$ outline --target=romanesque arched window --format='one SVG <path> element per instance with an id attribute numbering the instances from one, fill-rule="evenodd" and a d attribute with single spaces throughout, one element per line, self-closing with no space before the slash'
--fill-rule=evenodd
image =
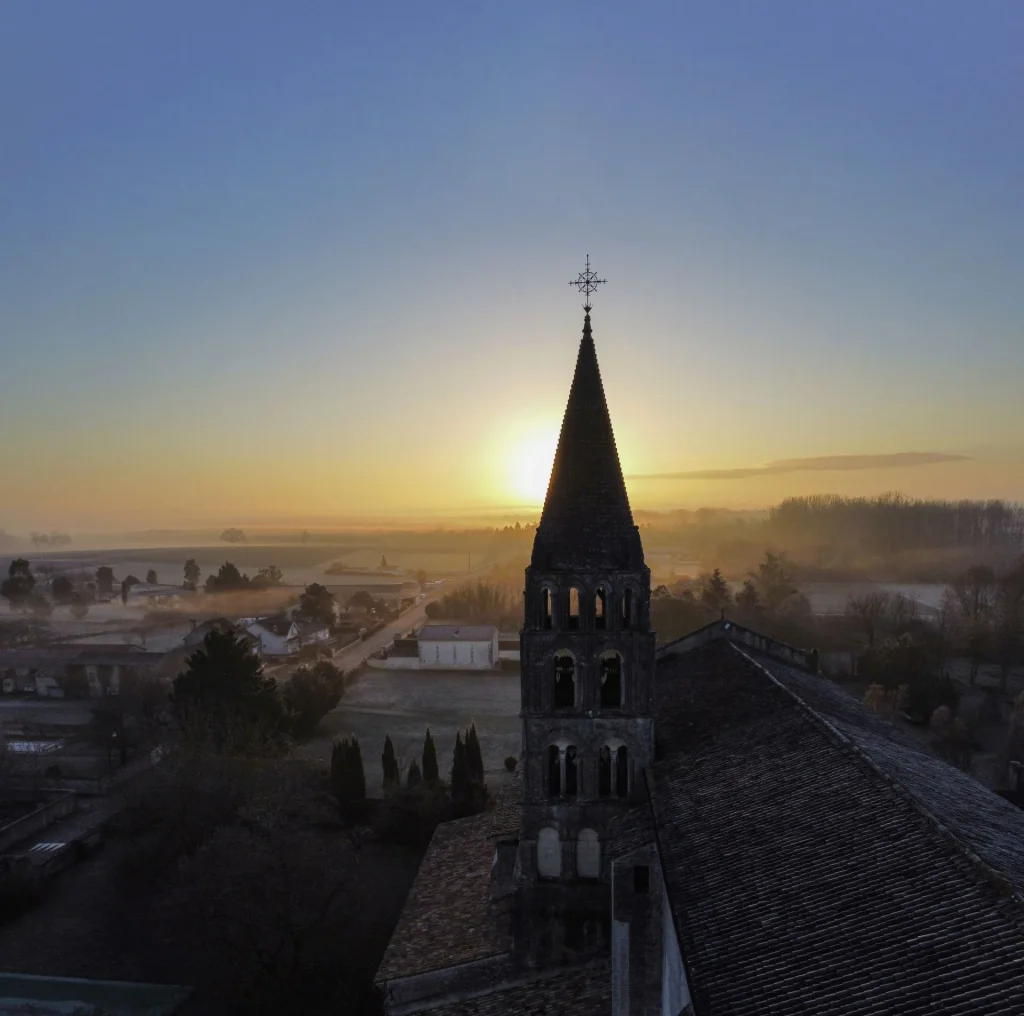
<path id="1" fill-rule="evenodd" d="M 561 753 L 560 748 L 556 745 L 550 745 L 548 751 L 548 792 L 550 797 L 559 797 L 561 794 L 562 783 L 561 772 Z"/>
<path id="2" fill-rule="evenodd" d="M 581 626 L 581 616 L 580 612 L 581 602 L 581 597 L 579 588 L 572 586 L 569 591 L 568 603 L 567 626 L 567 630 L 578 630 Z"/>
<path id="3" fill-rule="evenodd" d="M 633 597 L 633 590 L 628 587 L 623 592 L 620 605 L 621 609 L 620 614 L 620 627 L 627 630 L 633 627 L 634 620 L 633 617 L 634 610 Z"/>
<path id="4" fill-rule="evenodd" d="M 619 741 L 610 741 L 603 746 L 599 754 L 598 791 L 600 797 L 627 798 L 629 789 L 629 769 L 627 748 Z"/>
<path id="5" fill-rule="evenodd" d="M 623 701 L 623 662 L 619 653 L 613 650 L 602 653 L 599 661 L 600 707 L 604 709 L 610 709 L 621 708 Z"/>
<path id="6" fill-rule="evenodd" d="M 585 828 L 579 832 L 576 848 L 576 861 L 577 875 L 581 878 L 599 878 L 601 867 L 601 848 L 598 833 L 593 829 Z"/>
<path id="7" fill-rule="evenodd" d="M 594 606 L 594 627 L 598 630 L 605 630 L 608 626 L 607 621 L 608 597 L 607 590 L 600 586 L 595 593 Z"/>
<path id="8" fill-rule="evenodd" d="M 578 763 L 577 750 L 575 746 L 570 745 L 565 749 L 564 762 L 564 770 L 565 776 L 564 780 L 565 794 L 566 797 L 575 797 L 578 793 Z"/>
<path id="9" fill-rule="evenodd" d="M 553 709 L 572 709 L 575 704 L 576 665 L 573 655 L 568 650 L 560 650 L 553 656 Z"/>
<path id="10" fill-rule="evenodd" d="M 541 627 L 545 630 L 551 630 L 553 627 L 554 611 L 554 599 L 552 591 L 546 587 L 541 590 Z"/>
<path id="11" fill-rule="evenodd" d="M 561 844 L 558 830 L 552 827 L 544 827 L 539 831 L 537 841 L 537 870 L 540 877 L 558 878 L 561 873 Z"/>

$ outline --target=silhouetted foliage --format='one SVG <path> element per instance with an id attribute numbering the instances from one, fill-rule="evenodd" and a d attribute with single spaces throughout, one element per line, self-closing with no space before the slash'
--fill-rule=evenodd
<path id="1" fill-rule="evenodd" d="M 74 593 L 74 584 L 65 576 L 58 576 L 50 583 L 50 591 L 55 601 L 62 604 L 68 603 Z"/>
<path id="2" fill-rule="evenodd" d="M 217 573 L 209 575 L 205 584 L 206 592 L 229 592 L 245 590 L 251 587 L 251 581 L 248 575 L 241 573 L 237 567 L 229 561 L 225 561 L 220 567 Z"/>
<path id="3" fill-rule="evenodd" d="M 232 633 L 213 630 L 207 634 L 201 647 L 186 660 L 187 669 L 175 679 L 170 699 L 176 720 L 184 736 L 191 741 L 218 752 L 263 753 L 280 751 L 286 744 L 288 720 L 276 682 L 263 676 L 262 662 L 250 650 L 246 642 Z"/>
<path id="4" fill-rule="evenodd" d="M 332 791 L 338 803 L 339 810 L 343 817 L 347 817 L 351 814 L 353 805 L 366 800 L 365 776 L 359 743 L 356 736 L 336 740 L 332 746 L 331 765 L 331 783 Z"/>
<path id="5" fill-rule="evenodd" d="M 108 566 L 101 566 L 96 571 L 95 575 L 98 593 L 105 595 L 109 595 L 113 592 L 114 573 L 112 568 Z"/>
<path id="6" fill-rule="evenodd" d="M 29 562 L 25 559 L 19 558 L 11 561 L 8 570 L 8 577 L 0 585 L 0 595 L 7 599 L 13 607 L 22 607 L 32 594 L 35 586 L 35 579 L 32 574 Z"/>
<path id="7" fill-rule="evenodd" d="M 719 615 L 731 605 L 732 599 L 730 588 L 719 568 L 715 568 L 711 574 L 706 573 L 697 578 L 700 589 L 699 601 L 704 610 L 713 616 Z"/>
<path id="8" fill-rule="evenodd" d="M 467 622 L 488 623 L 503 627 L 520 625 L 522 618 L 523 605 L 521 593 L 514 593 L 505 586 L 487 582 L 480 582 L 466 585 L 446 594 L 439 600 L 428 604 L 426 610 L 427 616 L 433 619 L 444 617 Z"/>
<path id="9" fill-rule="evenodd" d="M 462 739 L 461 731 L 457 731 L 457 738 L 453 753 L 453 759 L 450 774 L 450 792 L 453 800 L 459 801 L 463 800 L 468 796 L 469 784 L 469 778 L 465 745 Z"/>
<path id="10" fill-rule="evenodd" d="M 342 671 L 327 661 L 320 661 L 311 668 L 303 666 L 298 668 L 283 688 L 282 693 L 290 734 L 298 741 L 304 741 L 312 737 L 321 719 L 337 706 L 344 693 L 344 676 Z"/>
<path id="11" fill-rule="evenodd" d="M 252 582 L 253 588 L 268 588 L 281 585 L 283 580 L 283 573 L 281 569 L 274 565 L 269 565 L 259 570 Z"/>
<path id="12" fill-rule="evenodd" d="M 484 785 L 484 770 L 481 750 L 474 722 L 470 727 L 465 740 L 466 754 L 467 777 L 470 783 Z"/>
<path id="13" fill-rule="evenodd" d="M 436 749 L 429 727 L 426 732 L 422 754 L 422 772 L 424 782 L 429 786 L 434 786 L 438 784 L 440 779 Z"/>
<path id="14" fill-rule="evenodd" d="M 944 705 L 955 710 L 961 695 L 955 682 L 940 674 L 934 649 L 921 639 L 906 633 L 899 636 L 887 638 L 862 654 L 858 664 L 858 671 L 861 676 L 889 689 L 907 686 L 906 710 L 927 719 L 937 707 Z"/>
<path id="15" fill-rule="evenodd" d="M 383 786 L 385 794 L 399 786 L 400 782 L 400 773 L 396 755 L 390 736 L 386 735 L 384 747 L 382 754 Z"/>
<path id="16" fill-rule="evenodd" d="M 509 756 L 505 757 L 504 763 L 505 769 L 510 773 L 514 772 L 517 767 L 518 759 L 514 756 Z"/>
<path id="17" fill-rule="evenodd" d="M 194 590 L 197 588 L 201 572 L 199 566 L 194 558 L 190 558 L 185 563 L 183 570 L 183 586 L 187 589 Z"/>
<path id="18" fill-rule="evenodd" d="M 147 584 L 153 585 L 158 584 L 158 579 L 157 572 L 153 569 L 149 569 L 146 574 L 146 580 Z"/>
<path id="19" fill-rule="evenodd" d="M 422 784 L 422 776 L 419 764 L 414 758 L 410 765 L 407 773 L 406 784 L 407 789 L 414 790 Z"/>
<path id="20" fill-rule="evenodd" d="M 89 602 L 83 594 L 79 593 L 74 593 L 70 599 L 70 612 L 77 620 L 85 617 L 89 610 Z"/>
<path id="21" fill-rule="evenodd" d="M 318 583 L 312 583 L 306 587 L 300 598 L 296 616 L 307 621 L 321 623 L 329 627 L 335 623 L 335 600 L 331 593 L 322 585 Z"/>
<path id="22" fill-rule="evenodd" d="M 245 541 L 245 534 L 241 529 L 235 528 L 226 528 L 220 535 L 219 540 L 233 544 Z"/>

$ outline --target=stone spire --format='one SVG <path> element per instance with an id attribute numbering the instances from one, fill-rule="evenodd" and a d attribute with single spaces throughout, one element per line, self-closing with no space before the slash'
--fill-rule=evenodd
<path id="1" fill-rule="evenodd" d="M 542 514 L 534 544 L 531 567 L 547 570 L 633 570 L 643 566 L 643 553 L 638 530 L 633 522 L 595 351 L 588 306 L 576 366 Z"/>

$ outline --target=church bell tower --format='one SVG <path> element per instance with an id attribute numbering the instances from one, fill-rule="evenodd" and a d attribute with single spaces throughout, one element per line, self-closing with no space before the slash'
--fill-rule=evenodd
<path id="1" fill-rule="evenodd" d="M 598 365 L 591 327 L 589 295 L 600 281 L 590 270 L 576 282 L 588 297 L 579 352 L 546 497 L 526 575 L 524 624 L 521 633 L 521 704 L 524 794 L 517 869 L 532 927 L 544 940 L 521 944 L 540 961 L 593 945 L 608 906 L 606 840 L 611 820 L 644 797 L 639 776 L 653 758 L 653 683 L 655 636 L 649 625 L 650 575 L 630 509 Z"/>

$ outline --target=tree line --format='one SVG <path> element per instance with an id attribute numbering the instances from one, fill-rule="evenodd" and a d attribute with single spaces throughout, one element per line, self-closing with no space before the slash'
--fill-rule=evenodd
<path id="1" fill-rule="evenodd" d="M 895 551 L 960 547 L 1020 547 L 1024 541 L 1024 505 L 998 500 L 962 500 L 954 501 L 911 499 L 897 493 L 889 493 L 874 498 L 821 495 L 788 498 L 770 509 L 764 528 L 765 535 L 783 545 L 803 545 L 817 543 L 851 544 L 865 553 L 887 554 Z"/>

